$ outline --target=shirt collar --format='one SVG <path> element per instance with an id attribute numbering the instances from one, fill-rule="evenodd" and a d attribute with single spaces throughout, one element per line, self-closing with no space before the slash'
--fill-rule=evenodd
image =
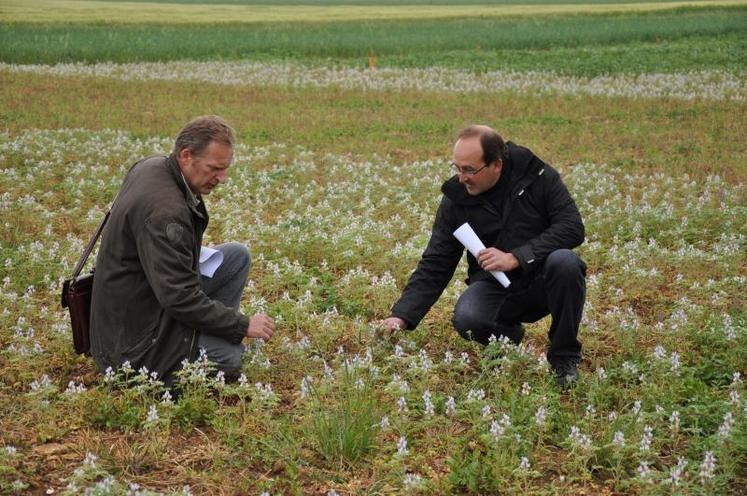
<path id="1" fill-rule="evenodd" d="M 186 180 L 186 178 L 180 173 L 181 176 L 186 188 L 188 200 L 193 207 L 197 207 L 201 201 L 200 197 L 194 194 Z"/>

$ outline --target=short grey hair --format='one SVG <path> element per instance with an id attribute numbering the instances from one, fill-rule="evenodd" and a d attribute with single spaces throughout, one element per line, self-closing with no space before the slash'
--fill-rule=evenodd
<path id="1" fill-rule="evenodd" d="M 189 149 L 195 155 L 200 155 L 209 144 L 214 141 L 218 142 L 233 148 L 234 144 L 234 134 L 232 128 L 219 116 L 212 115 L 198 117 L 187 123 L 180 131 L 175 141 L 173 153 L 177 156 L 183 149 Z"/>

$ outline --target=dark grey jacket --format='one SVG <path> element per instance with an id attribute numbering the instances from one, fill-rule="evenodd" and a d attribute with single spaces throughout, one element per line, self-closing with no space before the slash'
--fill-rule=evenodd
<path id="1" fill-rule="evenodd" d="M 469 222 L 483 243 L 514 255 L 520 263 L 519 268 L 506 274 L 512 282 L 506 292 L 517 292 L 526 288 L 550 252 L 563 248 L 572 249 L 584 241 L 584 226 L 578 210 L 558 172 L 538 158 L 528 149 L 509 142 L 505 169 L 510 171 L 509 194 L 504 197 L 502 215 L 481 196 L 470 196 L 456 175 L 442 185 L 443 196 L 437 211 L 431 237 L 419 263 L 409 280 L 400 298 L 393 306 L 392 315 L 406 321 L 411 329 L 416 327 L 447 286 L 465 249 L 452 233 L 463 223 Z M 481 279 L 497 283 L 491 274 L 481 269 L 472 255 L 468 253 L 468 284 Z"/>
<path id="2" fill-rule="evenodd" d="M 93 358 L 102 370 L 110 366 L 116 369 L 127 360 L 136 370 L 143 366 L 159 374 L 159 378 L 170 384 L 183 359 L 195 357 L 198 332 L 211 333 L 238 344 L 245 335 L 249 320 L 239 312 L 207 297 L 201 289 L 198 267 L 202 236 L 208 223 L 208 215 L 203 202 L 193 205 L 175 155 L 146 158 L 134 165 L 125 178 L 103 234 L 96 262 L 91 314 L 91 348 Z"/>

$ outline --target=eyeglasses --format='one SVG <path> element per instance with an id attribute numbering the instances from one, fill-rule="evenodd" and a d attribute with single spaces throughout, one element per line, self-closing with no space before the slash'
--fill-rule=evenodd
<path id="1" fill-rule="evenodd" d="M 471 166 L 467 166 L 461 167 L 455 163 L 451 163 L 452 168 L 453 167 L 457 174 L 464 175 L 473 176 L 475 175 L 487 167 L 489 166 L 487 165 L 477 169 Z"/>

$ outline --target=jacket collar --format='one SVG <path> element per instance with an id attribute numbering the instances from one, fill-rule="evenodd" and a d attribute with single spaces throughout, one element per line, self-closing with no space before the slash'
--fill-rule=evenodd
<path id="1" fill-rule="evenodd" d="M 172 153 L 167 159 L 167 163 L 175 179 L 177 185 L 184 195 L 187 203 L 191 210 L 203 217 L 203 215 L 199 208 L 202 201 L 201 195 L 196 195 L 189 187 L 182 173 L 176 156 Z"/>
<path id="2" fill-rule="evenodd" d="M 506 160 L 510 163 L 510 171 L 509 190 L 514 194 L 518 184 L 524 187 L 536 177 L 536 174 L 529 174 L 538 168 L 537 161 L 534 161 L 535 155 L 528 149 L 509 141 L 507 142 L 508 150 L 508 156 Z M 444 195 L 456 204 L 467 205 L 479 205 L 483 202 L 476 196 L 469 195 L 465 187 L 460 182 L 457 174 L 445 182 L 442 186 L 441 190 Z"/>

